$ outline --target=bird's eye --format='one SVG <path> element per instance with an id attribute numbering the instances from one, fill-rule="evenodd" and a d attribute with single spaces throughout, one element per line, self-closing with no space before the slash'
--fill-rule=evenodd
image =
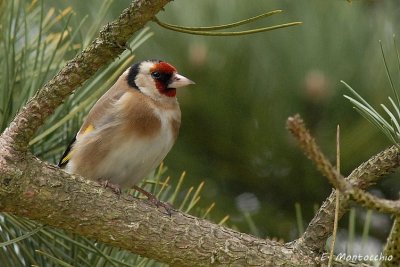
<path id="1" fill-rule="evenodd" d="M 161 77 L 161 74 L 159 72 L 155 71 L 151 73 L 151 76 L 155 79 L 157 79 Z"/>

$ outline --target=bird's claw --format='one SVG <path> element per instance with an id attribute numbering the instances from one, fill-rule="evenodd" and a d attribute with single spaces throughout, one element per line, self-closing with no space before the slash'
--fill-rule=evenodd
<path id="1" fill-rule="evenodd" d="M 133 188 L 146 196 L 148 201 L 152 204 L 156 206 L 157 208 L 162 207 L 163 207 L 167 214 L 170 216 L 172 215 L 172 211 L 174 211 L 174 209 L 172 205 L 166 202 L 165 202 L 158 200 L 156 196 L 149 192 L 137 186 L 133 186 Z M 119 185 L 117 184 L 110 183 L 109 180 L 105 179 L 98 179 L 98 183 L 105 188 L 111 188 L 113 192 L 118 195 L 121 195 L 121 189 Z"/>
<path id="2" fill-rule="evenodd" d="M 113 190 L 112 191 L 116 194 L 119 195 L 121 194 L 121 189 L 119 185 L 115 184 L 109 182 L 109 180 L 99 179 L 98 180 L 100 184 L 101 185 L 105 188 L 109 188 Z"/>
<path id="3" fill-rule="evenodd" d="M 162 207 L 163 207 L 168 215 L 171 216 L 173 211 L 175 210 L 172 205 L 166 202 L 160 201 L 156 196 L 149 192 L 135 185 L 133 188 L 146 196 L 148 201 L 157 207 L 157 208 Z"/>
<path id="4" fill-rule="evenodd" d="M 173 206 L 167 202 L 165 202 L 158 200 L 153 194 L 152 197 L 148 197 L 148 201 L 157 207 L 157 208 L 162 207 L 165 209 L 166 213 L 170 216 L 172 215 L 172 211 L 174 210 Z"/>

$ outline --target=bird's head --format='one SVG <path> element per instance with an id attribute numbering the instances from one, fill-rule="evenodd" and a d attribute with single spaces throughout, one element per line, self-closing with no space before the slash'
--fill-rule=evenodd
<path id="1" fill-rule="evenodd" d="M 194 83 L 194 82 L 183 76 L 177 73 L 176 68 L 166 62 L 157 60 L 147 60 L 135 64 L 128 69 L 127 81 L 130 86 L 153 98 L 157 99 L 161 97 L 176 97 L 176 88 L 183 87 Z"/>

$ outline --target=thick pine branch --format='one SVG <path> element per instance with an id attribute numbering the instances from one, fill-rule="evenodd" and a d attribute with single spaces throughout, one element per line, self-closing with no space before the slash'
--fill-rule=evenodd
<path id="1" fill-rule="evenodd" d="M 0 201 L 0 210 L 36 220 L 44 224 L 59 228 L 128 250 L 137 254 L 176 266 L 208 266 L 212 265 L 249 266 L 316 266 L 315 258 L 299 253 L 293 253 L 292 249 L 280 243 L 247 235 L 180 212 L 173 212 L 171 217 L 147 202 L 123 195 L 120 197 L 96 183 L 79 177 L 69 175 L 58 168 L 33 157 L 28 159 L 29 165 L 21 179 L 2 179 Z"/>

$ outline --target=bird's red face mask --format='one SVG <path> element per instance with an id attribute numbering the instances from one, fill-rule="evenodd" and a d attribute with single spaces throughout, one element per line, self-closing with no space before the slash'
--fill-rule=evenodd
<path id="1" fill-rule="evenodd" d="M 165 62 L 161 62 L 154 65 L 154 67 L 150 69 L 151 75 L 155 82 L 156 87 L 160 93 L 169 97 L 176 97 L 176 88 L 182 87 L 186 86 L 190 84 L 195 84 L 191 80 L 177 73 L 176 69 L 171 65 Z"/>

